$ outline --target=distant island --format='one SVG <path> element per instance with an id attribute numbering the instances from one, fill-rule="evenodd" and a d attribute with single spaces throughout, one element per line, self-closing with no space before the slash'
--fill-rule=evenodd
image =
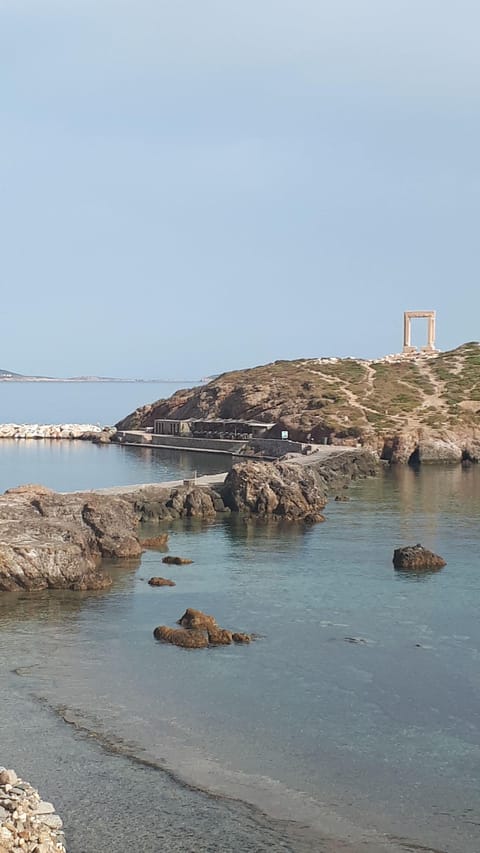
<path id="1" fill-rule="evenodd" d="M 95 376 L 59 377 L 53 377 L 34 375 L 25 375 L 11 371 L 0 369 L 0 382 L 39 382 L 62 383 L 91 383 L 95 382 L 112 383 L 157 383 L 174 384 L 185 383 L 196 384 L 205 380 L 152 378 L 147 379 L 141 378 L 126 378 Z"/>

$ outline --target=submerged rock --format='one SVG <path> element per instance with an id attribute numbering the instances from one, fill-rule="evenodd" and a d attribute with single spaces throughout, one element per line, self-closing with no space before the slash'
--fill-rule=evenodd
<path id="1" fill-rule="evenodd" d="M 232 638 L 234 643 L 246 643 L 246 644 L 250 643 L 253 638 L 252 635 L 246 633 L 240 632 L 232 632 Z"/>
<path id="2" fill-rule="evenodd" d="M 141 542 L 142 546 L 146 549 L 152 549 L 152 550 L 165 548 L 167 546 L 168 538 L 168 533 L 163 533 L 154 537 L 150 537 L 142 540 Z"/>
<path id="3" fill-rule="evenodd" d="M 412 546 L 406 546 L 394 550 L 393 564 L 396 569 L 411 570 L 431 570 L 443 568 L 447 562 L 440 556 L 425 548 L 420 544 Z"/>
<path id="4" fill-rule="evenodd" d="M 185 565 L 192 564 L 193 560 L 187 558 L 183 558 L 176 556 L 167 556 L 162 559 L 162 563 L 172 565 Z"/>
<path id="5" fill-rule="evenodd" d="M 154 576 L 156 577 L 152 577 L 148 580 L 148 584 L 152 586 L 159 587 L 167 586 L 170 587 L 176 586 L 175 582 L 169 579 L 158 576 Z"/>

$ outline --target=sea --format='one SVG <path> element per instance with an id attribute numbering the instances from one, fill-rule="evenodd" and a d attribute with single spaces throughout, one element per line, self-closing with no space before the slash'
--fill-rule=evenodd
<path id="1" fill-rule="evenodd" d="M 149 588 L 148 577 L 165 572 L 161 552 L 148 551 L 140 560 L 106 564 L 114 583 L 109 590 L 89 593 L 49 592 L 0 595 L 0 761 L 39 787 L 63 816 L 69 853 L 187 851 L 307 851 L 478 853 L 480 849 L 479 773 L 480 769 L 480 573 L 480 469 L 457 467 L 384 468 L 377 477 L 351 484 L 348 502 L 328 502 L 325 522 L 313 527 L 248 521 L 232 516 L 211 521 L 185 520 L 170 525 L 169 552 L 193 559 L 192 565 L 167 567 L 175 588 Z M 228 456 L 68 442 L 0 441 L 1 488 L 37 481 L 62 491 L 172 479 L 189 474 L 222 472 L 231 464 Z M 160 387 L 102 386 L 103 394 L 80 385 L 65 398 L 63 385 L 36 386 L 29 418 L 28 385 L 9 385 L 4 422 L 113 422 L 138 405 L 166 395 Z M 158 644 L 152 630 L 159 624 L 173 625 L 188 606 L 213 614 L 222 626 L 259 635 L 253 644 L 191 651 Z M 392 569 L 393 548 L 419 542 L 444 556 L 448 566 L 434 573 L 404 573 Z"/>

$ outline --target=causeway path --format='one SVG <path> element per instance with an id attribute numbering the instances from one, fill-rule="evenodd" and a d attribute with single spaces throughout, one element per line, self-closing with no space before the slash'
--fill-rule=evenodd
<path id="1" fill-rule="evenodd" d="M 159 481 L 151 483 L 145 483 L 111 487 L 106 487 L 89 490 L 83 490 L 83 492 L 87 491 L 96 494 L 104 494 L 119 495 L 131 493 L 151 487 L 159 487 L 172 488 L 182 486 L 186 480 L 200 486 L 206 486 L 213 488 L 220 486 L 223 484 L 228 472 L 222 472 L 220 473 L 200 476 L 195 478 L 190 478 L 186 477 L 181 479 L 169 481 Z"/>
<path id="2" fill-rule="evenodd" d="M 223 485 L 228 472 L 205 475 L 194 478 L 185 478 L 169 481 L 165 481 L 99 488 L 91 490 L 83 490 L 98 494 L 118 495 L 131 493 L 151 487 L 175 488 L 183 485 L 185 480 L 196 483 L 195 485 L 215 488 Z M 337 445 L 312 445 L 315 449 L 313 453 L 307 455 L 291 453 L 286 455 L 283 459 L 306 467 L 319 462 L 328 457 L 342 453 L 358 451 L 358 447 L 348 447 Z M 237 461 L 264 461 L 259 457 L 246 457 L 239 457 Z"/>

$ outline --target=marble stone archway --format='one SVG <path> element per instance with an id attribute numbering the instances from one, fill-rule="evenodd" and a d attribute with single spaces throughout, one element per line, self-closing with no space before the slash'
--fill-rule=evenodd
<path id="1" fill-rule="evenodd" d="M 436 311 L 406 311 L 404 314 L 404 334 L 403 353 L 413 353 L 417 352 L 417 348 L 411 345 L 411 319 L 423 318 L 427 319 L 427 344 L 421 348 L 421 352 L 436 352 L 435 345 L 435 335 Z"/>

